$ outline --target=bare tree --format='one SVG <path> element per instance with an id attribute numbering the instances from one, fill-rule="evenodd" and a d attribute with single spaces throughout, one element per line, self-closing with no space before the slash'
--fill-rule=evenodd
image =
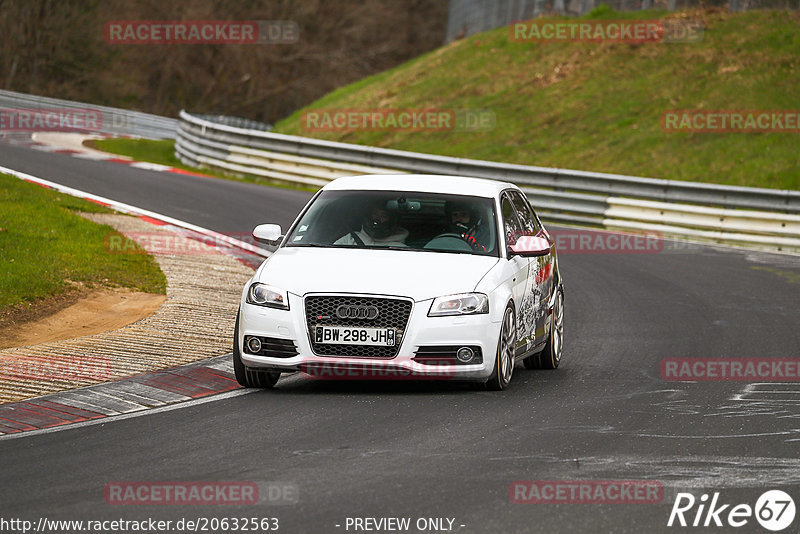
<path id="1" fill-rule="evenodd" d="M 173 116 L 183 107 L 192 111 L 235 114 L 271 123 L 338 87 L 386 69 L 443 44 L 448 4 L 440 0 L 202 0 L 182 3 L 159 0 L 0 0 L 0 28 L 5 36 L 0 45 L 0 88 L 129 108 Z M 292 44 L 232 45 L 127 45 L 106 43 L 103 33 L 106 22 L 134 20 L 293 20 L 300 26 L 299 40 Z"/>

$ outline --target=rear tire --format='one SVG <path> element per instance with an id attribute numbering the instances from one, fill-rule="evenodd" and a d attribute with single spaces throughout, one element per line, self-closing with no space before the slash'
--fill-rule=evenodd
<path id="1" fill-rule="evenodd" d="M 550 334 L 543 351 L 528 357 L 523 360 L 524 366 L 528 369 L 556 369 L 560 362 L 563 349 L 563 291 L 558 288 L 551 320 Z"/>
<path id="2" fill-rule="evenodd" d="M 239 344 L 239 314 L 237 311 L 236 323 L 234 331 L 233 356 L 233 363 L 235 378 L 240 385 L 247 388 L 265 388 L 269 389 L 273 388 L 280 378 L 281 373 L 268 371 L 255 368 L 247 367 L 241 359 L 241 354 Z"/>
<path id="3" fill-rule="evenodd" d="M 516 324 L 514 308 L 510 305 L 505 310 L 498 342 L 498 347 L 495 360 L 494 371 L 486 383 L 487 389 L 497 391 L 505 389 L 510 382 L 513 375 L 515 362 L 516 340 Z"/>

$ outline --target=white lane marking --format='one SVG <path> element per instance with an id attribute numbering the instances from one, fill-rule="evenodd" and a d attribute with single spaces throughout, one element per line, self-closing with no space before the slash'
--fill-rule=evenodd
<path id="1" fill-rule="evenodd" d="M 41 151 L 48 152 L 53 152 L 60 149 L 47 145 L 33 144 L 35 145 L 30 145 L 29 148 L 30 148 Z"/>
<path id="2" fill-rule="evenodd" d="M 154 407 L 163 406 L 167 404 L 166 402 L 129 391 L 121 387 L 114 387 L 113 384 L 107 386 L 103 385 L 95 388 L 94 391 L 111 397 L 117 399 L 133 402 L 141 406 L 148 407 Z"/>
<path id="3" fill-rule="evenodd" d="M 114 156 L 106 152 L 89 147 L 84 144 L 86 141 L 103 139 L 106 137 L 102 135 L 87 134 L 71 132 L 35 132 L 30 135 L 30 139 L 35 142 L 51 147 L 55 150 L 68 150 L 81 154 L 93 154 L 107 159 Z"/>
<path id="4" fill-rule="evenodd" d="M 233 391 L 227 392 L 189 401 L 177 403 L 161 407 L 149 409 L 145 409 L 131 413 L 115 415 L 97 419 L 75 423 L 67 424 L 54 427 L 8 434 L 0 435 L 0 441 L 13 439 L 24 438 L 101 424 L 109 423 L 138 417 L 151 415 L 199 405 L 215 401 L 228 399 L 260 391 L 259 389 L 238 389 Z"/>
<path id="5" fill-rule="evenodd" d="M 78 152 L 70 156 L 81 159 L 100 161 L 108 160 L 113 158 L 113 156 L 106 155 L 94 153 L 82 152 Z"/>
<path id="6" fill-rule="evenodd" d="M 153 163 L 147 162 L 134 162 L 129 164 L 132 167 L 138 168 L 146 170 L 159 171 L 164 172 L 162 171 L 167 171 L 173 169 L 173 167 L 168 166 L 160 164 Z"/>
<path id="7" fill-rule="evenodd" d="M 160 389 L 144 384 L 127 380 L 122 380 L 114 382 L 106 383 L 95 388 L 110 394 L 129 393 L 148 400 L 149 401 L 156 401 L 165 404 L 170 404 L 176 402 L 191 400 L 191 397 Z"/>
<path id="8" fill-rule="evenodd" d="M 130 413 L 146 409 L 150 407 L 138 400 L 128 398 L 120 391 L 108 391 L 101 387 L 87 391 L 88 397 L 92 403 L 102 407 L 111 406 L 118 414 L 123 413 Z"/>
<path id="9" fill-rule="evenodd" d="M 0 173 L 5 173 L 21 179 L 49 187 L 57 191 L 77 197 L 97 201 L 105 204 L 120 212 L 145 216 L 196 232 L 227 243 L 233 246 L 263 257 L 269 257 L 272 252 L 220 233 L 154 212 L 79 190 L 65 186 L 5 167 L 0 166 Z"/>
<path id="10" fill-rule="evenodd" d="M 215 369 L 221 371 L 232 373 L 234 372 L 233 365 L 229 358 L 219 362 L 211 363 L 207 364 L 206 367 Z M 224 356 L 231 356 L 231 352 L 229 354 Z"/>
<path id="11" fill-rule="evenodd" d="M 105 406 L 98 405 L 91 402 L 91 397 L 81 393 L 81 390 L 70 390 L 59 394 L 58 402 L 67 406 L 93 412 L 107 416 L 112 416 L 120 413 L 118 410 Z"/>

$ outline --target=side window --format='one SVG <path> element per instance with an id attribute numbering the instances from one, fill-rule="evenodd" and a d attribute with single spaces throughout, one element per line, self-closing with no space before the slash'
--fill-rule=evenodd
<path id="1" fill-rule="evenodd" d="M 517 215 L 513 206 L 507 195 L 503 194 L 501 202 L 501 207 L 505 233 L 506 235 L 507 246 L 514 245 L 518 237 L 523 234 Z"/>
<path id="2" fill-rule="evenodd" d="M 509 191 L 509 196 L 520 217 L 521 222 L 525 235 L 535 235 L 540 229 L 540 228 L 527 200 L 518 191 Z"/>

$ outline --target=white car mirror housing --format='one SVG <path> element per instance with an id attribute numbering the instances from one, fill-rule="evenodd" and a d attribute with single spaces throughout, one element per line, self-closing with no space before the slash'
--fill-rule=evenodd
<path id="1" fill-rule="evenodd" d="M 256 241 L 269 245 L 278 246 L 283 238 L 281 226 L 277 224 L 263 224 L 258 226 L 254 229 L 252 234 Z"/>

